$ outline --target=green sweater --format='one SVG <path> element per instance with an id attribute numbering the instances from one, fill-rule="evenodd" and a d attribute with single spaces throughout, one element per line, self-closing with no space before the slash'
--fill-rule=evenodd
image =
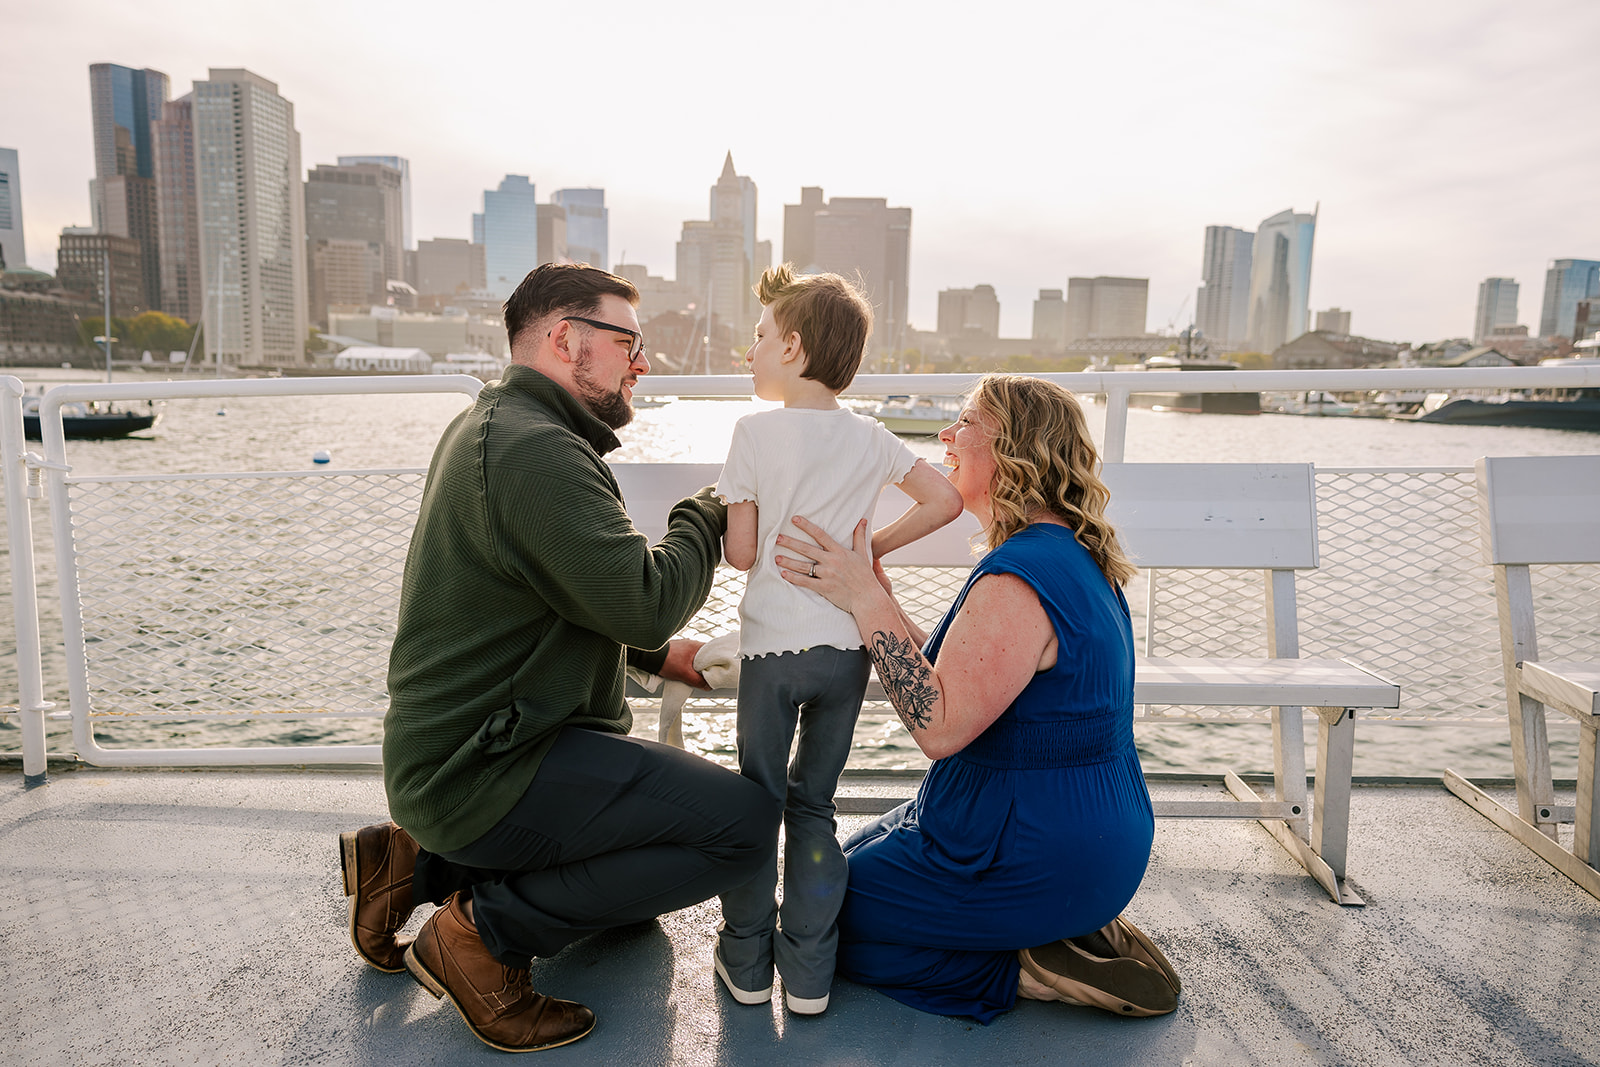
<path id="1" fill-rule="evenodd" d="M 406 563 L 397 631 L 387 676 L 391 703 L 385 722 L 384 775 L 391 816 L 425 848 L 439 853 L 469 845 L 500 820 L 523 795 L 561 727 L 569 725 L 626 734 L 632 719 L 624 698 L 624 648 L 659 650 L 691 617 L 709 593 L 726 518 L 726 508 L 705 493 L 675 505 L 665 538 L 652 547 L 626 515 L 617 482 L 601 456 L 620 445 L 614 434 L 566 391 L 539 372 L 515 364 L 447 428 L 434 455 Z M 655 670 L 665 658 L 661 653 L 634 660 Z"/>

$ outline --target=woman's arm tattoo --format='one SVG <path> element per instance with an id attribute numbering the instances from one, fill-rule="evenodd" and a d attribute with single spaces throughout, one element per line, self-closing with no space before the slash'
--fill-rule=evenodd
<path id="1" fill-rule="evenodd" d="M 885 690 L 907 730 L 925 729 L 931 724 L 933 706 L 939 694 L 931 679 L 931 667 L 915 645 L 894 632 L 876 631 L 873 636 L 871 655 L 877 668 Z"/>

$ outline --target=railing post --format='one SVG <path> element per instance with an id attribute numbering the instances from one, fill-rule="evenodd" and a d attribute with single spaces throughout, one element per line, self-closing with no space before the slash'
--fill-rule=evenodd
<path id="1" fill-rule="evenodd" d="M 1102 453 L 1102 463 L 1120 463 L 1124 461 L 1127 424 L 1127 415 L 1130 390 L 1125 388 L 1108 388 L 1106 394 L 1106 415 Z"/>
<path id="2" fill-rule="evenodd" d="M 25 387 L 17 377 L 0 376 L 0 455 L 3 459 L 6 521 L 8 530 L 13 609 L 16 640 L 20 728 L 22 737 L 24 784 L 28 788 L 46 781 L 45 712 L 49 706 L 43 700 L 41 647 L 34 562 L 22 404 Z"/>

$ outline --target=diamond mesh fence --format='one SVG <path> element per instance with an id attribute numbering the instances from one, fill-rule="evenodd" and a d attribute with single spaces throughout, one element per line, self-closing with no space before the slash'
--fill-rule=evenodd
<path id="1" fill-rule="evenodd" d="M 380 716 L 387 705 L 384 681 L 406 551 L 425 473 L 411 471 L 74 479 L 70 488 L 93 715 L 99 718 Z M 1297 576 L 1301 655 L 1347 657 L 1402 685 L 1402 707 L 1366 718 L 1504 722 L 1492 577 L 1478 546 L 1476 494 L 1471 471 L 1427 472 L 1374 469 L 1318 472 L 1321 567 Z M 1159 655 L 1267 655 L 1260 572 L 1159 571 L 1150 652 Z M 1546 567 L 1533 572 L 1543 658 L 1590 656 L 1600 636 L 1600 568 Z M 930 629 L 960 589 L 965 568 L 890 568 L 888 573 L 909 613 Z M 743 575 L 723 567 L 707 603 L 685 632 L 703 638 L 736 630 Z M 1267 710 L 1148 707 L 1143 719 L 1253 719 Z M 1137 643 L 1144 648 L 1146 574 L 1129 587 Z"/>
<path id="2" fill-rule="evenodd" d="M 96 717 L 340 714 L 381 715 L 388 705 L 384 682 L 404 560 L 425 473 L 407 472 L 77 480 L 71 486 L 75 544 L 92 708 Z"/>

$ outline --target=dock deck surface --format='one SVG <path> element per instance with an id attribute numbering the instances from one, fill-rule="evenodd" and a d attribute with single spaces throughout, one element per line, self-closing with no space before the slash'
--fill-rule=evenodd
<path id="1" fill-rule="evenodd" d="M 841 979 L 826 1015 L 798 1019 L 780 1006 L 739 1007 L 717 985 L 709 967 L 716 901 L 581 941 L 533 967 L 536 988 L 592 1006 L 600 1023 L 582 1042 L 538 1054 L 538 1064 L 1097 1064 L 1339 1064 L 1600 1064 L 1600 904 L 1439 786 L 1357 786 L 1354 790 L 1350 877 L 1366 908 L 1337 907 L 1256 823 L 1159 819 L 1150 872 L 1127 914 L 1165 949 L 1185 983 L 1178 1012 L 1142 1021 L 1059 1004 L 1025 1003 L 990 1026 L 924 1014 Z M 507 1062 L 472 1036 L 447 1002 L 436 1001 L 405 974 L 385 975 L 364 965 L 349 946 L 337 858 L 337 833 L 386 817 L 381 779 L 373 770 L 167 771 L 52 770 L 48 784 L 28 790 L 16 770 L 0 770 L 0 974 L 11 1009 L 0 1016 L 0 1044 L 6 1063 L 143 1064 L 192 1063 L 458 1064 Z M 1217 798 L 1221 786 L 1155 783 L 1154 796 Z M 865 816 L 841 816 L 844 831 Z"/>

